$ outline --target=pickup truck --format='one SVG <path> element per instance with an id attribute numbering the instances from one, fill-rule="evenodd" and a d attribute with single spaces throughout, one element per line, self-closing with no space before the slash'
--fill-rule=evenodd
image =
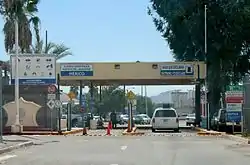
<path id="1" fill-rule="evenodd" d="M 227 113 L 226 109 L 219 109 L 219 111 L 215 113 L 212 117 L 211 122 L 211 128 L 214 130 L 219 131 L 228 132 L 228 129 L 231 130 L 233 125 L 234 124 L 234 128 L 237 129 L 235 128 L 239 129 L 240 128 L 242 123 L 239 121 L 240 122 L 233 123 L 230 121 L 228 121 L 227 117 Z"/>

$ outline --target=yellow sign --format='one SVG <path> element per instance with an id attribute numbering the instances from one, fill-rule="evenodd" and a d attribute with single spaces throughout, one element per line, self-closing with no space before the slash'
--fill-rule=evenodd
<path id="1" fill-rule="evenodd" d="M 132 91 L 128 91 L 127 96 L 127 97 L 129 100 L 133 100 L 137 97 L 136 96 Z"/>
<path id="2" fill-rule="evenodd" d="M 74 92 L 71 91 L 67 94 L 70 99 L 71 100 L 75 98 L 76 96 Z"/>

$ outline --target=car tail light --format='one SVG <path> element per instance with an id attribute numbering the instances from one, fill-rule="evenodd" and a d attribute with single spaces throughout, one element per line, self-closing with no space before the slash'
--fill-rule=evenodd
<path id="1" fill-rule="evenodd" d="M 176 123 L 180 122 L 179 121 L 178 117 L 177 119 L 176 117 Z"/>
<path id="2" fill-rule="evenodd" d="M 155 123 L 155 118 L 154 119 L 153 117 L 152 122 Z"/>

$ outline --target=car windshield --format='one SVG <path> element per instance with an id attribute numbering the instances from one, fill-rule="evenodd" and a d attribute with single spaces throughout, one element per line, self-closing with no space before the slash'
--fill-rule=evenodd
<path id="1" fill-rule="evenodd" d="M 155 116 L 156 117 L 176 117 L 176 114 L 174 110 L 157 110 Z"/>

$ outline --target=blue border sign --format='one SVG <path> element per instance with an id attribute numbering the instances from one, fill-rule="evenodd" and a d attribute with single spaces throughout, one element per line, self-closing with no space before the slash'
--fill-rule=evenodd
<path id="1" fill-rule="evenodd" d="M 56 60 L 55 56 L 47 55 L 34 55 L 30 54 L 32 55 L 24 55 L 18 56 L 18 76 L 19 84 L 22 85 L 47 85 L 56 84 Z M 11 84 L 13 85 L 15 84 L 16 70 L 16 58 L 15 56 L 11 56 L 11 65 L 12 63 L 11 71 L 12 69 L 11 76 Z"/>
<path id="2" fill-rule="evenodd" d="M 60 73 L 62 77 L 73 76 L 93 76 L 93 66 L 90 64 L 74 63 L 62 63 L 60 67 Z"/>
<path id="3" fill-rule="evenodd" d="M 160 75 L 165 76 L 194 76 L 194 66 L 191 64 L 164 64 L 166 65 L 161 65 L 160 68 Z"/>
<path id="4" fill-rule="evenodd" d="M 238 122 L 236 123 L 241 122 L 242 115 L 241 111 L 227 111 L 227 121 L 230 122 Z"/>

